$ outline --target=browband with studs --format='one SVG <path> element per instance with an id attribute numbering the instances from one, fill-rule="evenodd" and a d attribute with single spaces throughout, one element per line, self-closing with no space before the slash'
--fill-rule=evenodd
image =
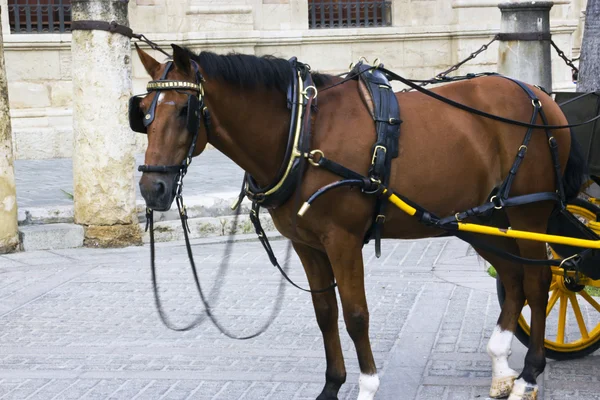
<path id="1" fill-rule="evenodd" d="M 163 80 L 159 81 L 150 81 L 147 85 L 147 91 L 149 92 L 158 90 L 173 89 L 177 89 L 194 90 L 201 94 L 202 89 L 200 84 L 190 82 L 182 81 Z"/>

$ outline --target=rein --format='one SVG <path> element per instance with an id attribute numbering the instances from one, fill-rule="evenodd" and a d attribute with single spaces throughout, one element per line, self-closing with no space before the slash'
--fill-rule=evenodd
<path id="1" fill-rule="evenodd" d="M 513 125 L 530 128 L 545 129 L 553 130 L 571 128 L 587 125 L 600 119 L 600 114 L 586 121 L 574 124 L 560 125 L 551 125 L 528 123 L 511 119 L 488 113 L 483 111 L 452 100 L 414 83 L 420 80 L 409 80 L 385 68 L 381 64 L 373 67 L 347 77 L 343 80 L 327 87 L 320 89 L 321 92 L 325 91 L 355 79 L 359 75 L 367 71 L 378 69 L 385 73 L 391 80 L 398 81 L 421 93 L 447 104 L 465 111 L 490 119 Z M 464 79 L 481 76 L 479 73 L 478 75 L 468 76 Z M 486 76 L 501 75 L 494 73 L 490 73 Z M 439 80 L 440 84 L 447 80 Z M 456 79 L 449 78 L 451 81 Z"/>
<path id="2" fill-rule="evenodd" d="M 284 280 L 281 278 L 278 288 L 278 300 L 273 307 L 269 317 L 266 321 L 255 333 L 244 336 L 236 335 L 222 325 L 213 313 L 210 303 L 201 286 L 188 235 L 187 216 L 185 220 L 179 202 L 177 202 L 186 244 L 187 253 L 193 275 L 195 286 L 204 307 L 206 315 L 222 334 L 232 339 L 243 340 L 251 339 L 260 335 L 266 331 L 280 312 L 285 289 Z M 153 226 L 153 214 L 150 209 L 146 215 L 149 228 L 151 255 L 151 269 L 153 289 L 155 304 L 162 322 L 166 326 L 172 330 L 181 332 L 190 330 L 200 325 L 204 319 L 204 315 L 200 315 L 193 321 L 187 325 L 180 327 L 173 324 L 168 317 L 165 311 L 160 298 L 157 280 L 155 261 L 154 231 Z M 285 270 L 289 265 L 291 245 L 287 246 Z M 226 256 L 231 250 L 233 241 L 229 241 L 224 251 Z M 233 227 L 234 231 L 237 227 L 239 214 L 239 210 L 235 216 Z M 227 262 L 224 256 L 220 267 L 220 272 L 222 273 Z M 280 270 L 286 277 L 284 269 Z M 221 280 L 219 276 L 216 284 Z"/>
<path id="3" fill-rule="evenodd" d="M 234 334 L 222 325 L 213 313 L 212 308 L 207 297 L 202 289 L 190 242 L 189 235 L 188 217 L 182 194 L 183 184 L 183 179 L 192 160 L 192 156 L 199 134 L 197 123 L 194 135 L 186 157 L 181 164 L 164 166 L 158 165 L 139 165 L 138 170 L 144 172 L 155 172 L 162 173 L 177 172 L 175 194 L 175 198 L 184 234 L 186 249 L 192 272 L 196 289 L 204 307 L 207 316 L 220 332 L 229 338 L 241 340 L 250 339 L 260 335 L 266 331 L 279 313 L 281 308 L 285 285 L 282 277 L 278 290 L 278 300 L 275 304 L 267 321 L 252 335 L 240 336 Z M 196 71 L 196 83 L 166 80 L 167 75 L 172 66 L 172 62 L 168 62 L 165 71 L 159 80 L 150 82 L 147 87 L 148 92 L 154 91 L 186 89 L 196 91 L 198 98 L 198 107 L 194 110 L 188 108 L 188 113 L 192 113 L 197 119 L 202 118 L 208 135 L 210 127 L 210 119 L 208 110 L 204 103 L 203 79 L 198 67 L 194 62 L 194 67 Z M 146 230 L 149 229 L 151 258 L 151 269 L 153 289 L 155 304 L 161 320 L 165 326 L 174 331 L 188 331 L 203 323 L 203 314 L 190 323 L 182 327 L 177 326 L 171 322 L 165 311 L 160 298 L 156 273 L 154 227 L 153 210 L 147 207 L 146 214 Z M 157 93 L 149 110 L 144 117 L 144 125 L 148 126 L 153 121 L 159 93 Z M 291 244 L 287 251 L 285 270 L 276 263 L 283 276 L 290 281 L 285 271 L 288 267 Z M 235 214 L 234 229 L 236 228 L 239 215 L 239 211 Z M 230 251 L 231 241 L 226 247 L 226 252 Z M 223 271 L 225 261 L 223 261 L 219 270 Z M 271 249 L 269 256 L 274 257 Z"/>

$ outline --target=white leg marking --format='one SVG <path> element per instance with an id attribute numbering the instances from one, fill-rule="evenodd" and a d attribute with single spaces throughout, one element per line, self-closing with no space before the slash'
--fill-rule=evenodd
<path id="1" fill-rule="evenodd" d="M 360 387 L 358 398 L 357 400 L 374 400 L 375 393 L 376 393 L 379 387 L 380 382 L 379 378 L 377 374 L 372 375 L 368 375 L 361 373 L 359 379 L 359 389 Z"/>
<path id="2" fill-rule="evenodd" d="M 505 397 L 510 393 L 513 386 L 513 381 L 519 374 L 508 366 L 508 358 L 511 353 L 511 345 L 513 337 L 513 333 L 509 331 L 504 331 L 498 326 L 496 326 L 488 343 L 487 351 L 492 360 L 492 384 L 490 390 L 490 397 L 494 398 Z"/>
<path id="3" fill-rule="evenodd" d="M 513 333 L 509 331 L 502 331 L 500 327 L 496 326 L 488 343 L 487 350 L 488 354 L 492 359 L 492 376 L 495 378 L 499 378 L 514 375 L 518 375 L 515 371 L 510 368 L 508 364 L 508 358 L 512 352 L 510 350 L 513 337 Z"/>
<path id="4" fill-rule="evenodd" d="M 514 385 L 509 397 L 508 400 L 536 400 L 538 392 L 538 385 L 533 385 L 527 382 L 520 378 L 514 382 Z"/>

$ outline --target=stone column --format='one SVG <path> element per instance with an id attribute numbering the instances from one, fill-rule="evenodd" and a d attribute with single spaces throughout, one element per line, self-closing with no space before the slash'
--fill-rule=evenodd
<path id="1" fill-rule="evenodd" d="M 542 86 L 548 91 L 552 90 L 551 48 L 550 41 L 550 21 L 549 12 L 553 5 L 553 1 L 523 1 L 519 2 L 503 3 L 499 5 L 501 12 L 501 27 L 500 32 L 506 36 L 501 39 L 499 47 L 498 72 L 525 82 Z"/>
<path id="2" fill-rule="evenodd" d="M 0 28 L 0 253 L 6 253 L 14 251 L 19 248 L 19 238 L 17 220 L 17 213 L 16 190 L 13 160 L 13 153 L 12 134 L 6 73 L 4 58 L 4 53 L 2 31 Z"/>
<path id="3" fill-rule="evenodd" d="M 97 30 L 91 31 L 75 30 L 72 35 L 73 120 L 74 147 L 73 156 L 74 202 L 75 222 L 85 227 L 85 246 L 110 247 L 141 244 L 141 235 L 135 209 L 134 155 L 135 147 L 135 137 L 128 124 L 128 99 L 132 92 L 130 39 L 120 34 Z M 72 0 L 72 20 L 98 20 L 128 25 L 128 0 Z"/>

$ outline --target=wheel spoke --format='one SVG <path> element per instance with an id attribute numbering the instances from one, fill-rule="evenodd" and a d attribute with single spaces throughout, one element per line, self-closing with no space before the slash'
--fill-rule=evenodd
<path id="1" fill-rule="evenodd" d="M 600 304 L 593 299 L 585 290 L 581 290 L 583 291 L 578 292 L 583 298 L 599 312 L 600 312 Z"/>
<path id="2" fill-rule="evenodd" d="M 560 306 L 558 319 L 557 336 L 556 342 L 560 344 L 564 344 L 564 338 L 566 322 L 567 300 L 566 295 L 560 295 Z"/>
<path id="3" fill-rule="evenodd" d="M 548 317 L 548 316 L 558 300 L 560 291 L 558 289 L 554 289 L 554 290 L 551 295 L 546 309 L 546 317 Z"/>
<path id="4" fill-rule="evenodd" d="M 569 294 L 569 299 L 572 305 L 573 310 L 583 339 L 589 339 L 589 335 L 579 306 L 578 301 L 574 293 Z"/>
<path id="5" fill-rule="evenodd" d="M 558 282 L 555 280 L 553 280 L 549 289 L 549 291 L 553 291 L 557 289 L 558 285 Z"/>

